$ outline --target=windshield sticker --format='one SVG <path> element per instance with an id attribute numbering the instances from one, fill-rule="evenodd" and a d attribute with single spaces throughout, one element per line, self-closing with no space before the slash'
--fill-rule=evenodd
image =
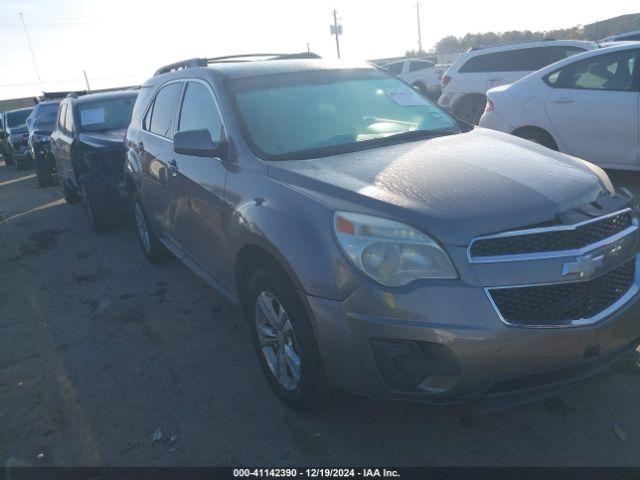
<path id="1" fill-rule="evenodd" d="M 95 108 L 93 109 L 82 110 L 80 113 L 81 115 L 81 124 L 85 126 L 95 124 L 105 123 L 105 112 L 104 108 Z"/>
<path id="2" fill-rule="evenodd" d="M 393 89 L 385 90 L 384 93 L 399 106 L 429 106 L 428 102 L 416 92 L 410 89 L 403 89 L 397 88 Z"/>

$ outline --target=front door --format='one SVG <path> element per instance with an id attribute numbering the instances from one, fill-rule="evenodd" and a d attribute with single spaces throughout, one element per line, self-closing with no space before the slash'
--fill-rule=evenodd
<path id="1" fill-rule="evenodd" d="M 209 274 L 228 286 L 228 275 L 224 225 L 225 211 L 225 185 L 228 164 L 218 158 L 198 157 L 173 153 L 172 159 L 175 163 L 175 169 L 172 176 L 169 180 L 172 197 L 176 206 L 172 235 L 187 255 Z M 212 87 L 203 81 L 188 81 L 183 97 L 177 130 L 182 131 L 207 129 L 214 141 L 222 140 L 225 136 L 221 115 Z"/>

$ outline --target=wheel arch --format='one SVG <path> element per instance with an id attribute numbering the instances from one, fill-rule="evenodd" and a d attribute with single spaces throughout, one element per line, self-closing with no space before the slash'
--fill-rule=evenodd
<path id="1" fill-rule="evenodd" d="M 533 135 L 537 135 L 540 139 L 545 139 L 550 143 L 548 144 L 543 143 L 543 145 L 554 150 L 559 151 L 559 146 L 557 141 L 553 135 L 546 129 L 542 127 L 534 125 L 527 125 L 516 128 L 510 133 L 521 138 L 526 138 L 526 134 Z"/>

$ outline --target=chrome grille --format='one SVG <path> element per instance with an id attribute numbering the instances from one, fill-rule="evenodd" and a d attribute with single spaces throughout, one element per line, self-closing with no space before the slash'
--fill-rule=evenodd
<path id="1" fill-rule="evenodd" d="M 603 275 L 587 281 L 535 286 L 486 289 L 505 323 L 522 326 L 569 326 L 580 320 L 592 319 L 621 300 L 634 284 L 636 271 L 636 258 Z"/>
<path id="2" fill-rule="evenodd" d="M 533 229 L 530 233 L 526 231 L 512 232 L 488 238 L 480 238 L 474 241 L 470 248 L 470 258 L 492 257 L 578 250 L 597 243 L 615 235 L 623 232 L 634 225 L 634 219 L 631 209 L 616 214 L 599 218 L 576 226 L 564 227 L 550 227 L 543 229 Z"/>

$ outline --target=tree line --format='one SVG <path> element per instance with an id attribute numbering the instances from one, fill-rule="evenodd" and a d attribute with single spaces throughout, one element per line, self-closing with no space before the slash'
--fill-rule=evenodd
<path id="1" fill-rule="evenodd" d="M 439 54 L 443 54 L 463 52 L 473 48 L 496 44 L 526 41 L 531 41 L 547 39 L 586 39 L 584 30 L 582 26 L 575 26 L 571 28 L 543 31 L 532 31 L 528 30 L 522 31 L 491 32 L 483 33 L 469 33 L 462 37 L 457 37 L 452 35 L 443 38 L 436 43 L 431 53 Z M 415 54 L 418 52 L 407 52 L 408 55 Z"/>

